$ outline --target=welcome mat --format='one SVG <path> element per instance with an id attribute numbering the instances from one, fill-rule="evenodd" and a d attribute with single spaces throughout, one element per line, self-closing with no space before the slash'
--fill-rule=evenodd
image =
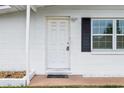
<path id="1" fill-rule="evenodd" d="M 47 78 L 69 78 L 69 76 L 67 75 L 47 75 Z"/>

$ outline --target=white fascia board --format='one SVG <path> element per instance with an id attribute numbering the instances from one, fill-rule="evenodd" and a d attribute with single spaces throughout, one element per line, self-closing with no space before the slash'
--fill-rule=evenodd
<path id="1" fill-rule="evenodd" d="M 7 9 L 12 8 L 8 5 L 2 5 L 4 6 L 0 6 L 0 9 Z"/>

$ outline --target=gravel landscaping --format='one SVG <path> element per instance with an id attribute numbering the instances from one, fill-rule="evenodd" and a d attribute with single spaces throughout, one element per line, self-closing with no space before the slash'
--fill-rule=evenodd
<path id="1" fill-rule="evenodd" d="M 0 71 L 0 78 L 23 78 L 26 74 L 26 72 L 24 71 Z"/>

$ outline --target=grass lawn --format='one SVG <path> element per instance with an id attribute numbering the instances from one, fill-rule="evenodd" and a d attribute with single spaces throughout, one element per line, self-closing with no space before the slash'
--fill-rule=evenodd
<path id="1" fill-rule="evenodd" d="M 33 87 L 29 86 L 4 86 L 0 87 L 1 88 L 124 88 L 124 86 L 118 85 L 120 86 L 116 85 L 99 85 L 101 86 L 95 85 L 97 86 L 93 85 L 84 86 L 78 85 L 69 85 L 67 86 L 37 86 Z"/>

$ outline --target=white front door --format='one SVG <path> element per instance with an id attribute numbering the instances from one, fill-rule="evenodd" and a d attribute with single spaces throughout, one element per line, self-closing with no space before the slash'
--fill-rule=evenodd
<path id="1" fill-rule="evenodd" d="M 65 69 L 69 68 L 69 17 L 48 17 L 47 20 L 47 68 L 50 69 Z"/>

